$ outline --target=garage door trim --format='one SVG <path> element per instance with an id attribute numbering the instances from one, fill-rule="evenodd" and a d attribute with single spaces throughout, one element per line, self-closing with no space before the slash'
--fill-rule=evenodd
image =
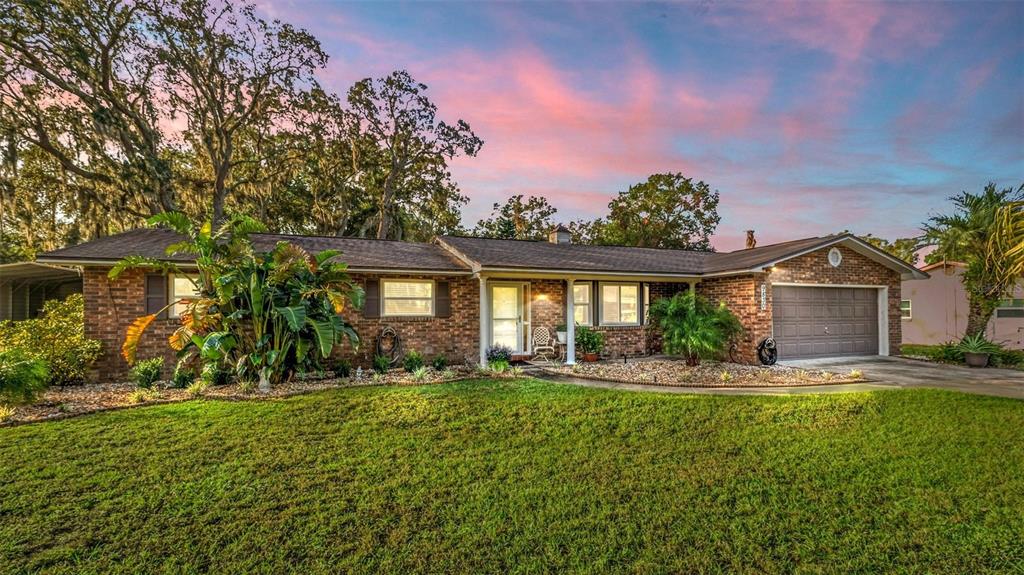
<path id="1" fill-rule="evenodd" d="M 807 287 L 840 288 L 877 289 L 878 329 L 878 356 L 888 356 L 890 352 L 888 323 L 889 317 L 888 292 L 888 286 L 873 284 L 842 284 L 820 283 L 786 282 L 769 282 L 768 288 L 777 286 L 784 287 Z M 772 329 L 774 337 L 774 300 L 773 309 Z"/>

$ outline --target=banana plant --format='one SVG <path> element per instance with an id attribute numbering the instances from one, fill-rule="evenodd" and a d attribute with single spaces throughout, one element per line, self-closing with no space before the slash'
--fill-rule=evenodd
<path id="1" fill-rule="evenodd" d="M 345 341 L 358 346 L 359 336 L 341 315 L 350 304 L 361 309 L 364 292 L 348 277 L 346 265 L 337 261 L 338 251 L 328 251 L 312 254 L 289 242 L 278 242 L 270 252 L 256 253 L 247 236 L 260 228 L 246 218 L 232 218 L 215 233 L 207 223 L 192 229 L 181 214 L 160 214 L 152 223 L 170 226 L 187 239 L 168 247 L 168 255 L 186 253 L 193 256 L 200 273 L 200 297 L 167 304 L 185 303 L 185 310 L 181 315 L 182 326 L 168 340 L 171 347 L 180 352 L 192 347 L 197 349 L 202 361 L 232 365 L 239 377 L 259 380 L 262 390 L 287 378 L 297 369 L 317 369 L 337 344 Z M 123 348 L 124 357 L 131 363 L 143 331 L 162 311 L 139 318 L 131 326 Z M 113 276 L 133 267 L 170 268 L 166 262 L 131 258 L 119 263 Z"/>

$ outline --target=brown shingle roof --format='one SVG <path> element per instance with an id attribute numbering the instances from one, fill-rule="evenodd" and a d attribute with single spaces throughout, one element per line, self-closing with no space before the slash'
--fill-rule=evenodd
<path id="1" fill-rule="evenodd" d="M 446 250 L 436 244 L 355 238 L 286 235 L 280 234 L 253 234 L 251 238 L 256 249 L 269 250 L 279 241 L 288 241 L 298 245 L 311 252 L 333 249 L 341 251 L 343 255 L 341 259 L 354 269 L 421 270 L 425 271 L 468 272 L 469 268 Z M 170 230 L 158 229 L 139 229 L 42 254 L 38 259 L 42 261 L 93 262 L 114 262 L 124 257 L 131 255 L 174 261 L 189 261 L 187 256 L 166 257 L 165 253 L 166 247 L 181 240 L 181 236 Z"/>
<path id="2" fill-rule="evenodd" d="M 563 244 L 547 242 L 449 236 L 442 236 L 437 243 L 421 243 L 355 238 L 269 234 L 253 234 L 253 243 L 259 249 L 270 250 L 277 241 L 290 241 L 312 252 L 328 249 L 341 250 L 343 260 L 356 270 L 388 270 L 450 272 L 469 272 L 476 268 L 566 271 L 567 272 L 697 276 L 753 270 L 839 242 L 855 244 L 860 249 L 876 252 L 876 259 L 917 277 L 923 274 L 849 234 L 810 238 L 723 253 L 669 249 Z M 157 229 L 141 229 L 42 254 L 38 261 L 56 263 L 112 263 L 126 256 L 135 255 L 166 260 L 187 261 L 185 255 L 168 258 L 165 254 L 165 247 L 181 239 L 175 232 Z"/>
<path id="3" fill-rule="evenodd" d="M 498 239 L 452 236 L 442 236 L 439 241 L 450 246 L 468 259 L 486 268 L 535 269 L 595 272 L 605 272 L 661 274 L 700 274 L 706 259 L 715 255 L 709 252 L 633 247 L 560 244 L 543 241 Z"/>

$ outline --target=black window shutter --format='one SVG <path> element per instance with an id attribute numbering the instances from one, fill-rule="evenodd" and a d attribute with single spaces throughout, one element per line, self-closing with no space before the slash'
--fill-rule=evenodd
<path id="1" fill-rule="evenodd" d="M 153 314 L 165 307 L 168 302 L 168 276 L 161 274 L 146 274 L 145 279 L 145 306 L 146 314 Z M 167 310 L 165 310 L 158 315 L 162 319 L 167 317 Z"/>
<path id="2" fill-rule="evenodd" d="M 451 306 L 450 281 L 437 281 L 435 284 L 435 316 L 441 318 L 447 318 L 451 316 Z"/>
<path id="3" fill-rule="evenodd" d="M 364 286 L 365 296 L 363 311 L 363 317 L 368 318 L 376 318 L 380 317 L 380 311 L 381 307 L 380 296 L 379 280 L 375 279 L 367 279 Z"/>
<path id="4" fill-rule="evenodd" d="M 600 291 L 599 282 L 595 281 L 591 283 L 592 289 L 592 300 L 591 305 L 592 321 L 592 325 L 596 326 L 600 325 Z"/>
<path id="5" fill-rule="evenodd" d="M 648 284 L 644 282 L 639 283 L 638 296 L 638 314 L 639 324 L 642 325 L 646 324 L 646 317 L 645 300 L 648 288 Z"/>

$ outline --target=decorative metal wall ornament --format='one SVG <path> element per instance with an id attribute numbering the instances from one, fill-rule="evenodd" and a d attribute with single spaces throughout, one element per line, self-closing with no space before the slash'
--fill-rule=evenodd
<path id="1" fill-rule="evenodd" d="M 389 357 L 392 366 L 396 365 L 402 360 L 402 344 L 401 339 L 397 331 L 391 326 L 384 326 L 378 335 L 376 341 L 376 355 Z"/>

